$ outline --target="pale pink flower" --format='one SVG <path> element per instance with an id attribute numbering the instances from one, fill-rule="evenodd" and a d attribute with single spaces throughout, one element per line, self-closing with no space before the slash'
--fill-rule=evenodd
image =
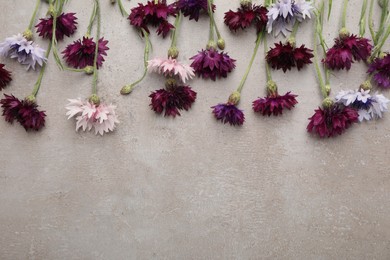
<path id="1" fill-rule="evenodd" d="M 194 71 L 194 70 L 191 66 L 184 64 L 183 64 L 175 59 L 170 58 L 166 59 L 156 58 L 155 59 L 149 60 L 148 63 L 148 68 L 149 72 L 156 72 L 160 74 L 162 74 L 166 76 L 175 76 L 173 75 L 179 76 L 182 82 L 184 83 L 188 80 L 191 79 L 195 76 Z"/>
<path id="2" fill-rule="evenodd" d="M 119 123 L 119 121 L 115 112 L 116 106 L 112 105 L 113 104 L 108 105 L 103 103 L 96 105 L 87 100 L 83 100 L 79 99 L 70 99 L 68 100 L 70 103 L 66 105 L 68 119 L 75 117 L 77 122 L 76 123 L 76 130 L 77 132 L 80 128 L 84 131 L 90 131 L 93 127 L 96 133 L 102 135 L 111 131 L 114 131 L 115 125 Z"/>

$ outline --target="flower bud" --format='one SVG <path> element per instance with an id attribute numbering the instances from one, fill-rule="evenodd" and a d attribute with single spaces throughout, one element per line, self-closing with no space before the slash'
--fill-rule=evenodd
<path id="1" fill-rule="evenodd" d="M 334 103 L 331 98 L 328 97 L 324 99 L 322 103 L 323 108 L 328 109 L 326 108 L 330 108 L 332 107 Z"/>
<path id="2" fill-rule="evenodd" d="M 339 32 L 339 37 L 342 39 L 344 39 L 350 36 L 350 32 L 346 29 L 348 28 L 343 27 Z"/>
<path id="3" fill-rule="evenodd" d="M 225 40 L 223 38 L 219 38 L 217 42 L 217 45 L 220 50 L 224 50 L 225 48 Z"/>
<path id="4" fill-rule="evenodd" d="M 214 49 L 214 50 L 217 49 L 217 44 L 214 42 L 216 41 L 210 40 L 207 45 L 206 48 L 207 50 Z"/>
<path id="5" fill-rule="evenodd" d="M 274 80 L 269 80 L 266 85 L 267 89 L 268 96 L 269 95 L 273 95 L 278 93 L 277 88 L 277 86 L 276 82 L 272 81 Z"/>
<path id="6" fill-rule="evenodd" d="M 372 89 L 372 85 L 370 81 L 368 80 L 367 80 L 361 84 L 360 87 L 361 89 L 365 91 L 370 90 Z"/>
<path id="7" fill-rule="evenodd" d="M 179 53 L 179 51 L 177 47 L 170 47 L 168 51 L 168 57 L 173 58 L 171 59 L 176 59 L 178 57 Z"/>
<path id="8" fill-rule="evenodd" d="M 239 103 L 241 95 L 238 91 L 235 91 L 229 96 L 228 103 L 236 105 Z"/>
<path id="9" fill-rule="evenodd" d="M 94 72 L 94 67 L 92 66 L 86 66 L 84 69 L 85 73 L 89 75 L 93 74 Z"/>
<path id="10" fill-rule="evenodd" d="M 25 100 L 30 103 L 36 103 L 36 97 L 34 95 L 30 95 L 26 97 Z"/>
<path id="11" fill-rule="evenodd" d="M 329 85 L 325 85 L 325 91 L 328 96 L 331 92 L 331 86 Z"/>
<path id="12" fill-rule="evenodd" d="M 95 94 L 93 94 L 89 99 L 90 102 L 96 105 L 99 105 L 100 103 L 100 98 Z"/>
<path id="13" fill-rule="evenodd" d="M 131 93 L 134 89 L 135 86 L 130 84 L 127 85 L 126 85 L 121 89 L 120 93 L 123 95 L 127 95 Z"/>
<path id="14" fill-rule="evenodd" d="M 33 38 L 33 33 L 30 29 L 26 29 L 23 33 L 24 38 L 29 41 L 31 41 Z"/>

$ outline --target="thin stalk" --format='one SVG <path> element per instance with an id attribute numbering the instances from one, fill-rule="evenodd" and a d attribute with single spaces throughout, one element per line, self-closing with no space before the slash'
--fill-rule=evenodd
<path id="1" fill-rule="evenodd" d="M 121 0 L 118 0 L 118 4 L 120 11 L 122 15 L 123 16 L 124 16 L 128 17 L 129 15 L 123 5 Z"/>
<path id="2" fill-rule="evenodd" d="M 346 26 L 346 18 L 347 14 L 348 0 L 344 0 L 343 7 L 342 20 L 341 24 L 341 28 L 345 28 Z"/>
<path id="3" fill-rule="evenodd" d="M 380 54 L 382 47 L 383 47 L 387 40 L 390 35 L 390 24 L 387 28 L 387 29 L 383 36 L 378 43 L 374 49 L 374 50 L 371 56 L 371 60 L 372 60 L 379 54 Z"/>
<path id="4" fill-rule="evenodd" d="M 32 30 L 32 28 L 34 24 L 38 10 L 41 3 L 41 0 L 37 0 L 36 3 L 33 13 L 33 14 L 30 20 L 28 28 L 30 30 Z"/>
<path id="5" fill-rule="evenodd" d="M 182 16 L 182 14 L 180 10 L 175 20 L 174 26 L 175 28 L 173 32 L 172 37 L 171 47 L 176 47 L 177 43 L 178 32 L 180 27 Z"/>
<path id="6" fill-rule="evenodd" d="M 101 13 L 99 0 L 95 0 L 96 4 L 97 24 L 96 34 L 95 45 L 95 53 L 93 67 L 93 72 L 94 70 L 93 77 L 93 87 L 92 94 L 97 94 L 97 86 L 98 76 L 97 61 L 99 53 L 99 44 L 101 25 Z"/>
<path id="7" fill-rule="evenodd" d="M 244 75 L 237 89 L 237 92 L 241 93 L 242 90 L 244 86 L 248 76 L 253 64 L 257 54 L 261 41 L 264 35 L 264 33 L 263 32 L 259 32 L 257 38 L 256 43 L 251 59 Z"/>
<path id="8" fill-rule="evenodd" d="M 55 59 L 57 64 L 60 68 L 61 69 L 63 69 L 63 65 L 59 56 L 57 48 L 57 40 L 56 35 L 57 19 L 59 14 L 61 13 L 64 2 L 57 1 L 55 11 L 53 16 L 53 20 L 52 39 L 51 39 L 53 50 L 53 55 Z"/>
<path id="9" fill-rule="evenodd" d="M 91 34 L 92 29 L 93 25 L 94 22 L 96 17 L 97 11 L 97 6 L 96 2 L 95 2 L 92 13 L 91 14 L 90 20 L 89 23 L 87 30 L 87 36 L 89 37 Z"/>
<path id="10" fill-rule="evenodd" d="M 319 27 L 318 23 L 321 21 L 321 13 L 320 11 L 316 20 L 316 27 L 315 25 L 316 30 L 314 34 L 314 49 L 313 47 L 314 61 L 315 67 L 318 78 L 319 83 L 321 92 L 324 98 L 328 97 L 328 93 L 327 93 L 324 81 L 322 75 L 321 70 L 319 65 L 318 56 L 318 39 L 319 37 L 321 42 L 322 41 L 318 34 L 321 32 L 317 30 Z"/>
<path id="11" fill-rule="evenodd" d="M 331 13 L 333 2 L 332 0 L 329 0 L 328 7 L 328 18 L 327 16 L 328 22 L 331 14 Z"/>
<path id="12" fill-rule="evenodd" d="M 362 8 L 361 11 L 361 15 L 359 23 L 359 36 L 364 36 L 366 28 L 366 16 L 367 4 L 367 0 L 363 0 Z"/>
<path id="13" fill-rule="evenodd" d="M 375 31 L 374 29 L 373 14 L 374 0 L 372 0 L 370 1 L 369 16 L 368 21 L 368 25 L 372 40 L 373 40 L 374 46 L 377 44 Z"/>
<path id="14" fill-rule="evenodd" d="M 211 1 L 213 0 L 207 0 L 208 4 L 208 11 L 210 19 L 209 28 L 209 42 L 214 41 L 214 22 L 212 16 L 213 18 L 212 6 Z"/>
<path id="15" fill-rule="evenodd" d="M 212 19 L 215 31 L 217 35 L 217 38 L 220 39 L 222 38 L 219 30 L 217 25 L 215 21 L 214 14 L 212 8 L 213 2 L 215 1 L 211 0 L 210 1 L 209 11 L 210 13 L 210 19 Z"/>
<path id="16" fill-rule="evenodd" d="M 296 35 L 299 28 L 300 22 L 298 21 L 296 21 L 294 25 L 293 29 L 289 37 L 290 39 L 295 38 L 296 38 Z"/>
<path id="17" fill-rule="evenodd" d="M 376 42 L 379 42 L 379 40 L 383 33 L 385 29 L 385 23 L 388 18 L 388 6 L 389 0 L 384 0 L 382 9 L 380 22 L 379 29 L 375 37 L 376 37 Z"/>
<path id="18" fill-rule="evenodd" d="M 265 61 L 265 65 L 266 71 L 267 82 L 271 80 L 272 80 L 272 76 L 271 71 L 269 65 L 267 61 Z M 267 55 L 268 49 L 267 39 L 265 35 L 264 40 L 264 51 L 265 55 Z"/>
<path id="19" fill-rule="evenodd" d="M 45 62 L 42 66 L 39 76 L 34 86 L 34 88 L 31 95 L 35 97 L 36 97 L 38 93 L 42 82 L 43 76 L 44 75 L 47 64 Z M 45 55 L 48 60 L 51 50 L 52 46 L 52 42 L 50 42 L 48 46 L 48 48 Z"/>

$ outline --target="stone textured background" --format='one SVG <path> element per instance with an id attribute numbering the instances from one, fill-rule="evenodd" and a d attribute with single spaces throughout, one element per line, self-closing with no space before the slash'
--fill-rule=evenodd
<path id="1" fill-rule="evenodd" d="M 238 6 L 238 1 L 215 0 L 218 7 L 216 18 L 227 43 L 227 52 L 237 60 L 237 68 L 228 78 L 215 82 L 195 80 L 190 83 L 198 93 L 198 100 L 190 111 L 175 119 L 155 115 L 149 108 L 149 93 L 164 85 L 160 75 L 151 75 L 128 97 L 119 96 L 120 87 L 142 75 L 143 43 L 116 8 L 104 0 L 102 4 L 103 14 L 103 34 L 110 42 L 108 56 L 100 73 L 99 92 L 102 99 L 117 104 L 121 122 L 116 132 L 102 137 L 75 131 L 75 121 L 66 119 L 64 106 L 68 98 L 89 97 L 91 89 L 91 78 L 85 75 L 59 71 L 51 57 L 38 99 L 39 104 L 47 113 L 47 127 L 39 133 L 27 133 L 18 125 L 11 125 L 0 119 L 0 206 L 0 259 L 390 259 L 390 182 L 389 151 L 390 123 L 388 114 L 383 120 L 357 125 L 336 139 L 321 140 L 307 134 L 305 128 L 311 115 L 321 101 L 313 65 L 299 72 L 272 72 L 281 92 L 291 90 L 299 95 L 299 106 L 279 118 L 267 118 L 256 115 L 251 111 L 251 101 L 260 96 L 264 96 L 265 74 L 263 63 L 264 53 L 260 51 L 244 89 L 240 106 L 246 113 L 247 123 L 238 129 L 215 122 L 209 107 L 225 100 L 238 84 L 246 68 L 255 40 L 254 29 L 232 35 L 223 24 L 223 13 Z M 28 23 L 35 1 L 17 0 L 1 0 L 0 39 L 24 31 Z M 186 60 L 206 45 L 208 34 L 208 21 L 205 17 L 197 23 L 184 19 L 179 41 L 181 59 Z M 21 97 L 29 95 L 39 72 L 27 72 L 16 62 L 1 58 L 13 72 L 14 81 L 4 92 Z M 357 88 L 365 78 L 365 64 L 355 64 L 350 72 L 335 72 L 331 82 L 334 90 Z M 77 34 L 58 45 L 61 50 L 69 43 L 85 33 L 93 1 L 70 1 L 65 10 L 77 12 L 79 27 Z M 328 44 L 336 36 L 342 1 L 335 1 L 331 22 L 325 25 Z M 352 32 L 357 32 L 361 1 L 351 1 L 348 18 L 348 26 Z M 299 31 L 298 42 L 313 47 L 311 22 L 304 24 Z M 165 56 L 170 42 L 153 36 L 154 49 L 150 57 Z M 138 1 L 124 1 L 128 11 Z M 44 15 L 46 8 L 44 4 L 39 14 Z M 45 47 L 47 42 L 37 41 Z"/>

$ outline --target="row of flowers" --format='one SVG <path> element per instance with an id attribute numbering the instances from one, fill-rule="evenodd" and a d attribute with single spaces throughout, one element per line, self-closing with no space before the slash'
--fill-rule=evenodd
<path id="1" fill-rule="evenodd" d="M 390 33 L 388 7 L 388 1 L 380 1 L 382 12 L 381 22 L 377 31 L 372 28 L 372 21 L 368 21 L 372 40 L 363 37 L 367 22 L 366 9 L 372 12 L 373 7 L 368 8 L 367 0 L 363 0 L 362 15 L 359 35 L 352 34 L 345 28 L 348 0 L 344 0 L 344 8 L 339 38 L 335 39 L 333 47 L 327 48 L 322 31 L 325 19 L 324 10 L 328 5 L 330 15 L 332 2 L 323 0 L 318 6 L 314 7 L 312 2 L 303 0 L 266 0 L 264 5 L 253 4 L 251 0 L 241 0 L 238 9 L 225 12 L 224 23 L 233 32 L 254 27 L 257 35 L 256 44 L 245 74 L 237 89 L 232 92 L 226 103 L 221 103 L 211 107 L 216 119 L 231 125 L 242 125 L 245 120 L 244 113 L 238 107 L 246 80 L 257 54 L 260 45 L 264 44 L 266 76 L 266 97 L 253 101 L 253 111 L 265 116 L 281 116 L 285 109 L 291 110 L 298 103 L 296 95 L 288 91 L 283 95 L 279 94 L 277 83 L 272 78 L 271 68 L 286 73 L 295 68 L 300 71 L 310 64 L 315 63 L 322 94 L 324 98 L 323 103 L 309 120 L 308 131 L 316 133 L 321 137 L 330 137 L 340 134 L 355 122 L 380 118 L 387 109 L 388 99 L 381 94 L 372 91 L 371 81 L 380 89 L 390 89 L 390 55 L 381 50 Z M 186 83 L 196 77 L 215 81 L 228 76 L 236 67 L 236 61 L 225 52 L 226 44 L 213 17 L 216 7 L 212 0 L 178 0 L 169 5 L 165 0 L 156 0 L 140 3 L 127 14 L 121 0 L 110 0 L 113 4 L 117 3 L 121 12 L 137 30 L 145 42 L 144 63 L 144 72 L 141 78 L 133 83 L 124 86 L 121 90 L 121 94 L 128 95 L 142 82 L 148 72 L 162 74 L 165 79 L 165 87 L 150 93 L 150 107 L 155 113 L 173 117 L 180 116 L 180 110 L 189 110 L 197 97 L 197 93 Z M 55 46 L 57 42 L 73 35 L 77 29 L 77 19 L 74 13 L 64 13 L 65 0 L 48 1 L 48 17 L 40 19 L 39 23 L 35 26 L 37 34 L 49 41 L 48 49 L 44 50 L 34 42 L 32 28 L 41 0 L 37 0 L 37 5 L 26 32 L 5 39 L 0 45 L 0 55 L 16 60 L 26 66 L 27 70 L 41 67 L 41 72 L 33 91 L 26 99 L 20 100 L 11 95 L 7 95 L 0 101 L 6 121 L 11 123 L 17 121 L 26 129 L 40 130 L 44 125 L 46 113 L 38 110 L 36 99 L 51 49 L 56 61 L 62 69 L 93 75 L 93 90 L 89 99 L 71 99 L 66 107 L 68 117 L 77 119 L 76 130 L 88 131 L 94 129 L 96 134 L 103 134 L 114 130 L 119 121 L 115 112 L 115 105 L 102 103 L 97 93 L 98 70 L 102 68 L 108 49 L 108 41 L 100 36 L 100 0 L 95 0 L 87 32 L 84 37 L 68 45 L 62 52 L 63 63 Z M 206 47 L 190 58 L 192 62 L 189 66 L 178 59 L 180 52 L 177 46 L 180 25 L 184 16 L 197 22 L 204 14 L 210 21 L 209 38 Z M 366 61 L 368 78 L 358 89 L 342 91 L 331 99 L 330 70 L 350 70 L 355 61 Z M 152 44 L 150 40 L 151 27 L 157 28 L 156 33 L 165 39 L 170 33 L 172 42 L 166 58 L 158 57 L 149 60 Z M 297 33 L 301 23 L 313 17 L 316 19 L 314 49 L 309 49 L 303 44 L 297 45 Z M 11 73 L 0 63 L 0 91 L 11 82 Z M 276 43 L 270 49 L 267 44 L 267 34 L 282 35 L 287 38 L 285 42 Z M 317 45 L 321 46 L 325 56 L 319 65 Z M 93 26 L 96 26 L 96 41 L 91 35 Z M 324 70 L 325 81 L 320 70 Z M 170 22 L 170 17 L 175 19 L 174 23 Z"/>

